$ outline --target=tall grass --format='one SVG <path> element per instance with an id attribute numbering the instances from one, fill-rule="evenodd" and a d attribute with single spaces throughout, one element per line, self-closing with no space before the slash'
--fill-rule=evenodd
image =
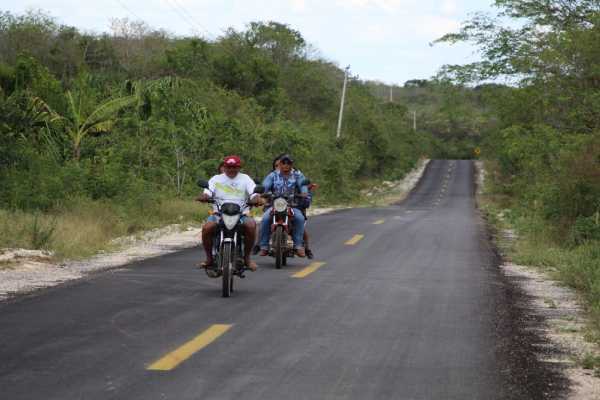
<path id="1" fill-rule="evenodd" d="M 190 200 L 174 199 L 165 199 L 138 204 L 134 202 L 120 203 L 113 201 L 95 201 L 80 198 L 69 201 L 67 205 L 44 214 L 15 211 L 0 210 L 0 248 L 43 248 L 54 252 L 57 259 L 80 258 L 94 254 L 101 250 L 110 249 L 112 240 L 118 237 L 137 233 L 169 224 L 199 224 L 206 215 L 206 207 Z"/>

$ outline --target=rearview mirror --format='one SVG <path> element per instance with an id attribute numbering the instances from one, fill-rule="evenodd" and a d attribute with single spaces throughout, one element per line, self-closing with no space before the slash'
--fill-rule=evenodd
<path id="1" fill-rule="evenodd" d="M 197 184 L 200 188 L 207 189 L 208 189 L 209 186 L 208 181 L 207 181 L 203 179 L 199 179 L 197 180 Z"/>

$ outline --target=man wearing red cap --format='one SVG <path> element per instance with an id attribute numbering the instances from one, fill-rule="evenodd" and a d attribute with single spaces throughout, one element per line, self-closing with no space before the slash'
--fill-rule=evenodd
<path id="1" fill-rule="evenodd" d="M 256 185 L 252 179 L 247 175 L 239 172 L 241 167 L 241 161 L 238 156 L 232 155 L 224 158 L 223 163 L 224 173 L 212 177 L 208 182 L 209 188 L 204 191 L 198 200 L 203 201 L 208 201 L 213 195 L 221 201 L 237 203 L 242 207 L 245 214 L 248 214 L 249 210 L 248 204 L 260 198 L 258 194 L 254 194 L 254 190 Z M 219 217 L 213 214 L 209 217 L 202 230 L 202 238 L 203 244 L 206 254 L 206 261 L 201 265 L 205 268 L 212 267 L 214 262 L 212 254 L 213 240 Z M 246 249 L 244 262 L 247 267 L 255 272 L 257 266 L 250 258 L 251 249 L 255 241 L 256 224 L 253 218 L 244 215 L 242 220 L 244 227 L 244 244 Z M 215 204 L 214 211 L 217 211 Z"/>

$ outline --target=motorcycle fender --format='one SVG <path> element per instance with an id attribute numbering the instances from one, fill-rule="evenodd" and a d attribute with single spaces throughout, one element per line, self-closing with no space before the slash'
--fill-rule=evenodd
<path id="1" fill-rule="evenodd" d="M 287 229 L 285 224 L 279 223 L 273 223 L 271 226 L 271 232 L 274 232 L 278 226 L 283 226 L 284 231 L 285 230 Z"/>

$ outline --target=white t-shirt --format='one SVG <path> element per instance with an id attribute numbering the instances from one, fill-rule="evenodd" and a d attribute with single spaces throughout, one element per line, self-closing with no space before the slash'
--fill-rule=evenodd
<path id="1" fill-rule="evenodd" d="M 235 178 L 229 178 L 225 173 L 211 177 L 208 183 L 210 189 L 203 191 L 210 196 L 212 192 L 219 203 L 230 202 L 238 204 L 243 207 L 243 211 L 248 211 L 249 207 L 245 204 L 249 197 L 253 197 L 253 193 L 256 185 L 254 181 L 247 175 L 242 173 L 238 173 Z M 217 211 L 216 205 L 213 205 L 213 209 Z"/>

